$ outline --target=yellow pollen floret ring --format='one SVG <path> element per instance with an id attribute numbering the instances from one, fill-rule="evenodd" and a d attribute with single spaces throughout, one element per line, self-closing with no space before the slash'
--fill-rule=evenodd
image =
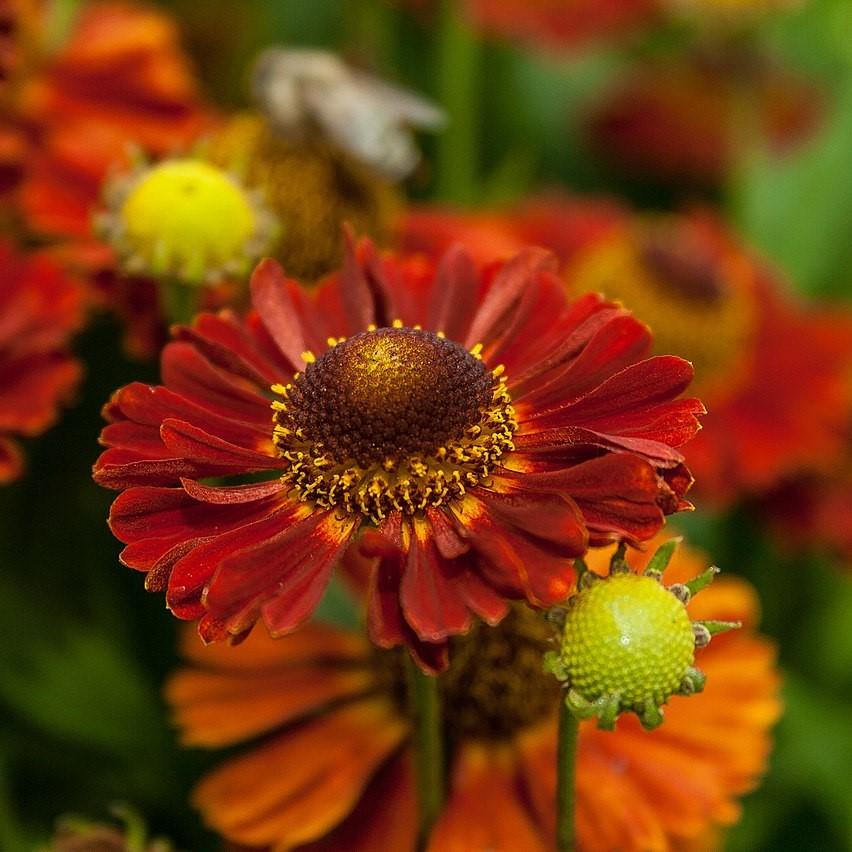
<path id="1" fill-rule="evenodd" d="M 319 360 L 305 352 L 306 371 L 311 370 L 311 379 L 298 372 L 287 385 L 273 384 L 273 441 L 281 457 L 290 464 L 281 479 L 291 484 L 299 499 L 324 508 L 338 508 L 343 515 L 359 514 L 378 524 L 396 510 L 411 515 L 463 498 L 467 490 L 487 480 L 498 459 L 514 449 L 513 436 L 518 428 L 502 365 L 490 371 L 481 363 L 481 343 L 466 351 L 440 334 L 433 334 L 395 321 L 389 329 L 372 327 L 354 338 L 330 338 L 330 348 Z M 391 444 L 357 442 L 351 453 L 330 446 L 320 437 L 324 429 L 334 442 L 336 426 L 325 421 L 343 416 L 376 420 L 381 427 L 389 419 L 399 434 L 400 450 Z M 335 393 L 345 401 L 346 412 L 317 410 L 315 399 Z M 424 424 L 423 415 L 436 397 L 445 402 L 444 417 Z M 358 386 L 364 376 L 375 383 L 376 391 Z M 421 374 L 434 366 L 434 387 Z M 455 427 L 449 435 L 444 428 L 447 412 Z M 342 354 L 334 349 L 348 347 Z"/>

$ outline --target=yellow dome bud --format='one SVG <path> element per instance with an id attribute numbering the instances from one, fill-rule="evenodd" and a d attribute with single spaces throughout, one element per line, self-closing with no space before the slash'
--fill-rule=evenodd
<path id="1" fill-rule="evenodd" d="M 263 254 L 275 233 L 274 221 L 257 200 L 228 173 L 200 159 L 183 158 L 166 161 L 116 181 L 111 188 L 110 210 L 100 221 L 128 273 L 176 279 L 185 284 L 197 285 L 215 282 L 229 275 L 241 275 Z"/>

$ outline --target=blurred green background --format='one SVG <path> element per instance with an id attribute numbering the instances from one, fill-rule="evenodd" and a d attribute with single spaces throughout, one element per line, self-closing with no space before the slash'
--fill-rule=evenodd
<path id="1" fill-rule="evenodd" d="M 4 651 L 0 665 L 0 849 L 15 852 L 47 840 L 55 817 L 70 812 L 105 818 L 110 801 L 130 802 L 144 814 L 154 833 L 171 836 L 179 848 L 200 851 L 217 847 L 186 803 L 190 784 L 217 757 L 178 751 L 160 695 L 161 680 L 175 665 L 176 621 L 165 612 L 161 596 L 144 594 L 141 577 L 117 564 L 118 545 L 104 523 L 112 495 L 93 485 L 89 470 L 96 456 L 101 406 L 115 388 L 131 380 L 156 381 L 155 367 L 121 359 L 118 328 L 103 319 L 77 342 L 88 369 L 79 400 L 50 433 L 28 445 L 29 471 L 21 481 L 0 491 L 0 619 Z M 721 518 L 700 510 L 685 520 L 692 543 L 704 547 L 724 570 L 740 573 L 756 584 L 764 604 L 763 629 L 779 642 L 786 709 L 765 784 L 745 800 L 743 821 L 727 837 L 730 850 L 847 850 L 852 842 L 852 566 L 838 566 L 819 554 L 794 559 L 780 554 L 745 506 Z M 847 0 L 814 0 L 797 13 L 767 19 L 752 36 L 819 84 L 831 106 L 826 123 L 812 141 L 784 160 L 747 150 L 724 189 L 703 196 L 717 204 L 742 235 L 780 265 L 794 286 L 807 295 L 852 297 L 852 4 Z M 628 48 L 605 43 L 574 57 L 543 55 L 494 41 L 481 45 L 484 76 L 471 80 L 482 107 L 472 129 L 479 159 L 471 203 L 507 202 L 537 187 L 559 184 L 577 191 L 614 193 L 645 207 L 668 207 L 688 200 L 667 188 L 621 182 L 588 156 L 579 116 L 611 78 L 640 55 L 674 50 L 689 36 L 674 26 Z M 443 101 L 442 60 L 432 31 L 402 10 L 376 0 L 274 0 L 175 0 L 168 4 L 179 17 L 211 97 L 227 108 L 246 103 L 246 66 L 257 50 L 275 41 L 334 47 L 398 81 Z M 433 187 L 423 178 L 411 191 L 427 197 Z M 427 158 L 437 156 L 435 140 L 425 140 Z"/>

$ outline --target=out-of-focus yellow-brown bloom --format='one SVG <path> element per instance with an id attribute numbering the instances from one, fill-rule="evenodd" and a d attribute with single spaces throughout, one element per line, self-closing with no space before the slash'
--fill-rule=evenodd
<path id="1" fill-rule="evenodd" d="M 697 495 L 718 504 L 765 491 L 792 474 L 830 469 L 844 454 L 844 431 L 852 386 L 852 316 L 844 312 L 800 304 L 767 263 L 754 256 L 709 212 L 696 212 L 690 215 L 649 220 L 626 217 L 608 236 L 587 248 L 566 270 L 566 280 L 571 291 L 601 290 L 623 301 L 656 330 L 659 344 L 694 361 L 697 385 L 709 410 L 703 429 L 690 446 L 688 456 L 697 481 Z M 803 346 L 790 346 L 791 340 L 803 340 Z"/>
<path id="2" fill-rule="evenodd" d="M 601 292 L 624 303 L 654 330 L 655 351 L 676 353 L 694 362 L 696 389 L 710 411 L 686 454 L 696 478 L 695 495 L 721 505 L 744 496 L 764 493 L 791 477 L 829 471 L 844 458 L 852 381 L 852 317 L 848 310 L 805 304 L 795 298 L 769 264 L 753 254 L 709 211 L 654 217 L 639 217 L 609 201 L 552 198 L 485 216 L 426 210 L 411 212 L 401 226 L 401 241 L 409 248 L 431 253 L 435 247 L 472 239 L 483 263 L 501 256 L 517 238 L 552 249 L 563 262 L 562 275 L 571 294 Z M 804 341 L 802 346 L 790 346 L 791 339 Z"/>
<path id="3" fill-rule="evenodd" d="M 416 818 L 401 661 L 392 653 L 375 650 L 359 634 L 314 623 L 287 638 L 275 641 L 255 633 L 240 647 L 202 646 L 187 632 L 183 648 L 190 665 L 172 677 L 167 693 L 185 744 L 215 749 L 252 740 L 254 744 L 203 779 L 193 796 L 207 823 L 233 842 L 279 850 L 367 852 L 374 849 L 414 850 Z M 702 695 L 671 699 L 664 726 L 649 734 L 632 718 L 621 719 L 614 733 L 599 731 L 589 722 L 581 727 L 577 777 L 577 824 L 580 850 L 592 852 L 684 849 L 740 815 L 736 798 L 753 787 L 763 770 L 770 747 L 769 730 L 780 712 L 773 646 L 754 632 L 758 606 L 752 589 L 742 581 L 724 577 L 689 605 L 693 618 L 742 619 L 745 629 L 713 640 L 697 657 L 709 680 Z M 451 786 L 447 804 L 428 843 L 429 852 L 551 850 L 555 815 L 557 682 L 540 670 L 549 627 L 529 610 L 517 609 L 498 629 L 481 626 L 458 641 L 454 665 L 441 679 L 452 758 Z M 686 581 L 707 568 L 705 557 L 681 547 L 666 575 L 666 581 Z"/>
<path id="4" fill-rule="evenodd" d="M 257 189 L 278 220 L 279 234 L 273 254 L 288 274 L 305 281 L 315 281 L 339 266 L 342 258 L 342 225 L 348 222 L 356 232 L 371 235 L 380 243 L 385 243 L 403 202 L 393 183 L 327 140 L 316 135 L 305 138 L 290 138 L 278 132 L 261 114 L 244 113 L 228 119 L 210 138 L 207 149 L 210 160 L 241 175 L 247 186 Z"/>

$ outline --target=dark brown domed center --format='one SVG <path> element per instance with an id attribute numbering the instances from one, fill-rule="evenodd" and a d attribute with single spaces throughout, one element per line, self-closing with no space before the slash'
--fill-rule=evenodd
<path id="1" fill-rule="evenodd" d="M 647 234 L 641 249 L 641 257 L 656 285 L 676 297 L 708 306 L 719 304 L 727 296 L 725 282 L 720 274 L 718 263 L 698 246 L 693 245 L 682 235 L 663 231 Z"/>
<path id="2" fill-rule="evenodd" d="M 543 670 L 543 656 L 552 646 L 548 640 L 554 636 L 553 629 L 540 614 L 523 605 L 516 605 L 499 626 L 493 628 L 478 622 L 467 635 L 454 640 L 451 653 L 452 665 L 440 678 L 448 730 L 458 737 L 505 739 L 549 716 L 558 708 L 560 688 L 554 677 Z"/>
<path id="3" fill-rule="evenodd" d="M 295 379 L 289 393 L 293 421 L 309 441 L 320 442 L 333 460 L 342 464 L 353 460 L 362 467 L 418 456 L 431 456 L 442 446 L 461 438 L 467 429 L 479 423 L 482 411 L 491 403 L 495 379 L 481 361 L 458 344 L 430 332 L 412 328 L 385 328 L 361 333 L 332 347 Z"/>

